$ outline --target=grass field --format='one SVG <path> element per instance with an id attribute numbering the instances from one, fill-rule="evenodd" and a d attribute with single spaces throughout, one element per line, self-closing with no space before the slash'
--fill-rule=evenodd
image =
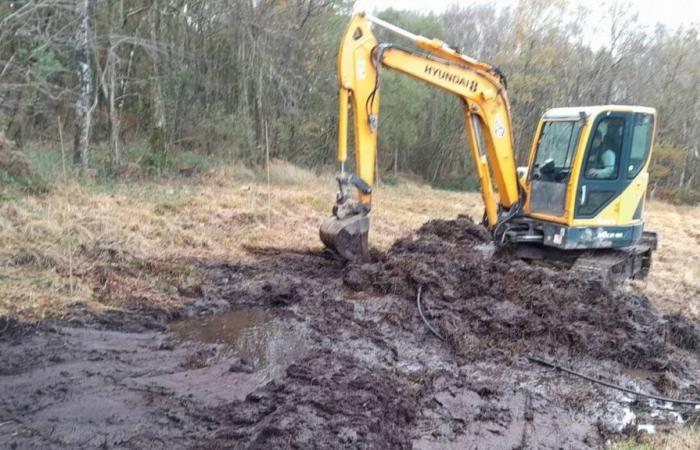
<path id="1" fill-rule="evenodd" d="M 265 247 L 284 247 L 300 249 L 319 249 L 318 225 L 331 209 L 335 187 L 332 175 L 319 176 L 282 162 L 275 162 L 271 168 L 271 184 L 268 190 L 265 174 L 240 167 L 227 167 L 189 178 L 175 177 L 148 181 L 105 183 L 71 181 L 54 185 L 49 194 L 25 196 L 6 188 L 0 199 L 0 314 L 16 316 L 27 321 L 61 315 L 66 305 L 80 300 L 93 308 L 126 306 L 117 285 L 107 294 L 104 284 L 104 268 L 117 269 L 120 264 L 130 269 L 121 273 L 123 281 L 133 281 L 144 296 L 152 295 L 155 301 L 175 301 L 174 288 L 186 285 L 188 276 L 195 276 L 188 264 L 193 261 L 222 261 L 248 258 Z M 700 208 L 651 202 L 647 209 L 649 227 L 659 231 L 661 244 L 648 280 L 631 282 L 629 288 L 646 292 L 659 307 L 669 312 L 682 312 L 697 319 L 700 312 L 700 212 Z M 431 218 L 448 218 L 465 213 L 479 219 L 483 213 L 479 194 L 436 190 L 424 185 L 400 181 L 376 189 L 372 221 L 371 244 L 382 249 Z"/>
<path id="2" fill-rule="evenodd" d="M 48 194 L 24 195 L 6 186 L 0 192 L 0 316 L 12 316 L 29 323 L 48 318 L 70 317 L 71 306 L 78 304 L 89 309 L 149 307 L 180 302 L 179 294 L 197 281 L 197 263 L 246 260 L 272 246 L 304 250 L 321 248 L 317 227 L 331 209 L 335 188 L 332 176 L 315 174 L 281 162 L 272 163 L 269 188 L 264 173 L 233 165 L 190 177 L 167 177 L 106 183 L 87 180 L 53 184 Z M 646 293 L 659 308 L 668 312 L 681 312 L 696 319 L 700 316 L 700 208 L 652 202 L 647 207 L 649 226 L 659 232 L 661 244 L 648 279 L 629 283 L 628 288 Z M 386 249 L 392 242 L 432 218 L 450 218 L 464 213 L 480 219 L 483 208 L 479 194 L 442 191 L 400 180 L 376 189 L 370 244 Z M 696 432 L 689 431 L 650 441 L 651 448 L 691 448 L 700 438 Z M 614 448 L 647 448 L 624 442 Z"/>

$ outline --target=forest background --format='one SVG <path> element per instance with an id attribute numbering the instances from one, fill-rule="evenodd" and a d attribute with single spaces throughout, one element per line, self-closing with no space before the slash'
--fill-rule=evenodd
<path id="1" fill-rule="evenodd" d="M 202 171 L 221 164 L 262 165 L 268 148 L 271 157 L 318 171 L 331 171 L 335 160 L 337 111 L 336 57 L 338 42 L 353 8 L 352 2 L 328 0 L 29 0 L 0 2 L 0 180 L 33 192 L 47 191 L 54 180 L 81 175 L 107 179 Z M 522 0 L 507 8 L 486 3 L 456 4 L 439 14 L 389 9 L 374 12 L 381 18 L 424 36 L 441 38 L 470 56 L 492 63 L 507 74 L 518 160 L 523 165 L 538 118 L 549 107 L 616 103 L 654 106 L 660 113 L 651 172 L 651 196 L 676 202 L 700 202 L 700 100 L 700 38 L 698 25 L 639 27 L 634 6 L 621 0 L 607 4 L 608 25 L 601 45 L 592 47 L 587 34 L 595 19 L 592 10 L 568 1 Z M 378 165 L 381 181 L 388 183 L 402 175 L 422 179 L 439 188 L 476 189 L 460 107 L 458 100 L 401 75 L 384 71 L 381 76 L 382 98 Z M 403 42 L 378 30 L 380 38 Z"/>

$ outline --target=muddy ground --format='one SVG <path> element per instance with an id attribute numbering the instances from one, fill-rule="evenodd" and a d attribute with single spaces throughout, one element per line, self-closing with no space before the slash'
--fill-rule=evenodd
<path id="1" fill-rule="evenodd" d="M 332 256 L 275 249 L 255 249 L 255 264 L 200 262 L 205 282 L 182 292 L 187 306 L 169 311 L 141 308 L 92 314 L 75 305 L 71 321 L 50 321 L 32 328 L 7 320 L 0 320 L 0 448 L 485 448 L 599 448 L 618 435 L 667 430 L 695 417 L 696 408 L 641 399 L 533 364 L 527 357 L 539 357 L 630 388 L 673 397 L 700 399 L 700 335 L 697 324 L 681 316 L 661 316 L 646 297 L 622 291 L 607 292 L 594 280 L 531 265 L 493 253 L 484 230 L 465 217 L 449 221 L 432 221 L 385 252 L 376 252 L 372 263 L 347 265 Z M 419 288 L 425 316 L 444 340 L 437 338 L 422 321 L 415 303 Z"/>

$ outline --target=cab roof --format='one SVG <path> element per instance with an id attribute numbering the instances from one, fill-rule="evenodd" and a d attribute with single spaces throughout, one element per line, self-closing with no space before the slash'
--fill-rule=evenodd
<path id="1" fill-rule="evenodd" d="M 595 116 L 602 112 L 630 112 L 643 113 L 655 115 L 657 110 L 650 107 L 626 105 L 598 105 L 594 106 L 570 107 L 552 108 L 546 111 L 541 119 L 546 120 L 579 120 L 582 112 L 588 117 Z"/>

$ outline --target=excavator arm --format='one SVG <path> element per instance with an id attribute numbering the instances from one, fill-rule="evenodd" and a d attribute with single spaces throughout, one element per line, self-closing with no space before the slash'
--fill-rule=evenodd
<path id="1" fill-rule="evenodd" d="M 371 16 L 360 13 L 353 17 L 344 34 L 339 51 L 338 62 L 339 95 L 338 156 L 341 172 L 338 178 L 339 189 L 332 217 L 321 225 L 321 240 L 349 260 L 361 260 L 367 257 L 368 214 L 371 208 L 371 198 L 375 177 L 379 105 L 379 72 L 384 68 L 398 71 L 455 95 L 462 100 L 464 107 L 464 120 L 473 160 L 479 177 L 488 225 L 493 230 L 520 205 L 521 197 L 516 170 L 510 112 L 504 77 L 496 68 L 463 55 L 439 40 L 415 35 Z M 413 51 L 377 41 L 370 28 L 372 22 L 409 39 L 424 52 Z M 355 162 L 356 174 L 346 173 L 349 108 L 353 113 Z M 357 189 L 357 196 L 353 198 L 351 191 L 353 187 Z M 495 183 L 498 194 L 494 192 L 492 178 Z"/>

